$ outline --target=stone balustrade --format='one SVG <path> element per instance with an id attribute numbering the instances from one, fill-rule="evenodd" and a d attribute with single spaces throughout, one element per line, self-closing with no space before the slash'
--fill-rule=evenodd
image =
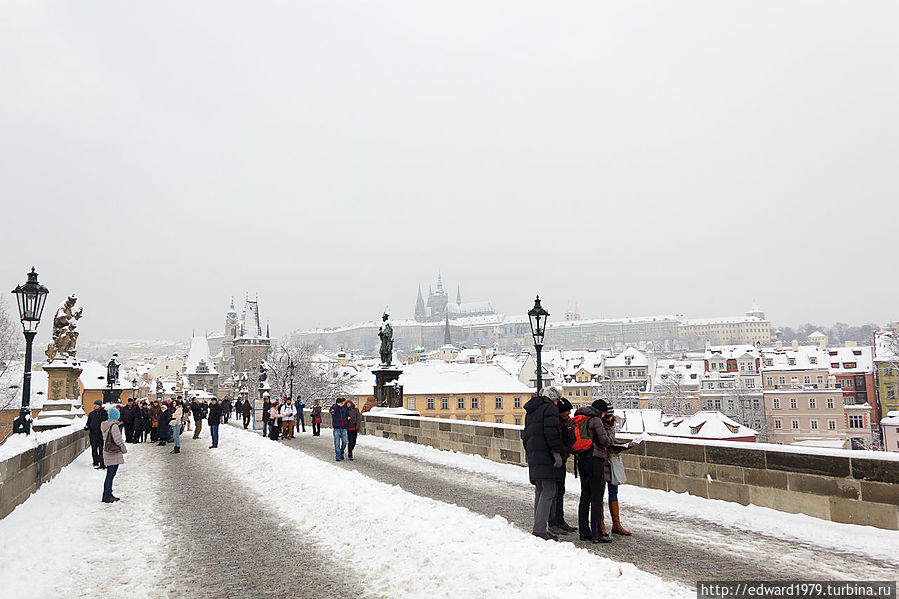
<path id="1" fill-rule="evenodd" d="M 0 519 L 4 518 L 22 503 L 44 483 L 50 480 L 69 464 L 89 446 L 88 431 L 77 430 L 68 435 L 45 442 L 1 462 L 0 463 Z"/>
<path id="2" fill-rule="evenodd" d="M 655 437 L 621 454 L 630 484 L 744 504 L 752 504 L 792 513 L 802 513 L 823 519 L 896 530 L 899 526 L 899 456 L 872 452 L 802 449 L 766 444 L 685 440 Z M 498 462 L 525 465 L 525 456 L 520 438 L 521 426 L 402 416 L 373 416 L 365 414 L 362 433 L 481 456 Z M 323 426 L 330 426 L 329 415 L 325 412 Z"/>

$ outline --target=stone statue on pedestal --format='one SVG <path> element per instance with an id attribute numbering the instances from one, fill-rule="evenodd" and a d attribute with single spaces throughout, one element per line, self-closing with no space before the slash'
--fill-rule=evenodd
<path id="1" fill-rule="evenodd" d="M 58 309 L 53 320 L 52 342 L 48 346 L 45 352 L 49 362 L 59 359 L 64 361 L 70 358 L 74 359 L 76 355 L 76 346 L 78 335 L 76 328 L 78 319 L 82 317 L 83 308 L 74 309 L 77 299 L 72 293 Z"/>
<path id="2" fill-rule="evenodd" d="M 381 365 L 386 366 L 391 366 L 392 362 L 393 344 L 393 334 L 392 327 L 388 321 L 389 316 L 386 310 L 382 317 L 383 325 L 379 329 L 378 335 L 381 341 L 380 349 Z"/>

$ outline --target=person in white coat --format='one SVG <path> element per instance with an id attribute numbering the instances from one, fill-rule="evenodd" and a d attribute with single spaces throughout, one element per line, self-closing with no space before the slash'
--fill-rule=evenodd
<path id="1" fill-rule="evenodd" d="M 294 405 L 289 397 L 281 406 L 280 410 L 280 414 L 282 422 L 282 438 L 289 439 L 294 439 L 294 422 L 296 411 Z"/>

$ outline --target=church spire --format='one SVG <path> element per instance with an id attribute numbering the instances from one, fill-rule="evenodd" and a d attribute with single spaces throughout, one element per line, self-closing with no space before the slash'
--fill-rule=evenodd
<path id="1" fill-rule="evenodd" d="M 426 315 L 425 312 L 425 306 L 423 298 L 421 289 L 421 285 L 419 283 L 417 299 L 414 312 L 415 316 L 415 320 L 420 322 L 424 320 Z"/>
<path id="2" fill-rule="evenodd" d="M 461 285 L 457 284 L 457 293 L 456 304 L 460 306 L 462 302 L 461 297 L 461 293 L 460 286 Z"/>
<path id="3" fill-rule="evenodd" d="M 438 270 L 438 274 L 437 289 L 438 293 L 442 293 L 444 291 L 443 288 L 441 272 L 439 271 Z"/>

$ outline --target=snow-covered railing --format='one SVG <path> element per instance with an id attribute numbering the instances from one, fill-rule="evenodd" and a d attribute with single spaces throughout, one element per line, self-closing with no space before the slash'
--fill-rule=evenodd
<path id="1" fill-rule="evenodd" d="M 789 447 L 771 444 L 683 439 L 654 436 L 622 454 L 629 484 L 744 504 L 752 504 L 792 513 L 802 513 L 832 521 L 865 525 L 894 530 L 899 529 L 899 456 L 881 452 Z M 521 426 L 394 415 L 364 415 L 363 433 L 476 455 L 499 462 L 526 465 L 520 437 Z"/>
<path id="2" fill-rule="evenodd" d="M 44 483 L 50 480 L 89 446 L 88 432 L 83 430 L 83 424 L 79 424 L 35 433 L 28 435 L 12 435 L 0 447 L 0 518 L 5 517 L 22 503 Z"/>

